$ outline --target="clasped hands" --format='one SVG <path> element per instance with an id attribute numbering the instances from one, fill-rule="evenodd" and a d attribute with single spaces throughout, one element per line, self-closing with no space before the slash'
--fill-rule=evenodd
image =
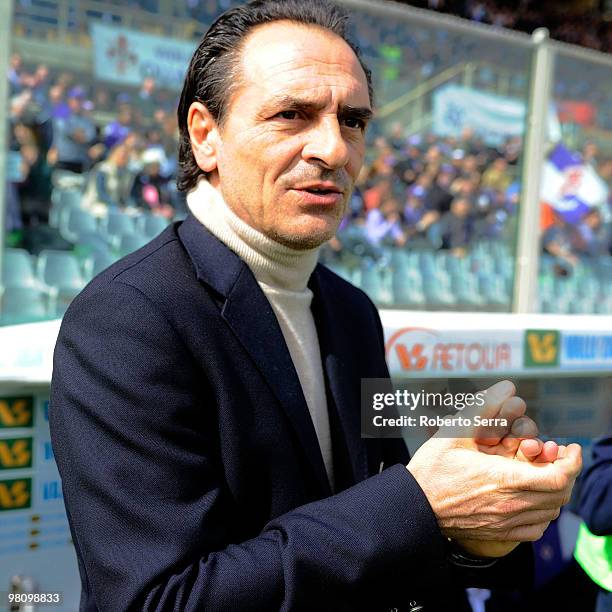
<path id="1" fill-rule="evenodd" d="M 564 446 L 551 441 L 544 443 L 537 438 L 537 428 L 534 422 L 525 416 L 526 404 L 515 392 L 515 386 L 509 381 L 502 381 L 487 389 L 484 406 L 472 412 L 486 418 L 507 418 L 508 428 L 473 432 L 473 436 L 464 438 L 451 437 L 451 432 L 442 428 L 416 451 L 407 467 L 422 488 L 436 516 L 443 535 L 452 539 L 468 553 L 481 557 L 500 557 L 506 555 L 522 542 L 539 540 L 551 521 L 559 516 L 560 508 L 569 501 L 574 483 L 582 467 L 582 448 L 576 444 Z"/>

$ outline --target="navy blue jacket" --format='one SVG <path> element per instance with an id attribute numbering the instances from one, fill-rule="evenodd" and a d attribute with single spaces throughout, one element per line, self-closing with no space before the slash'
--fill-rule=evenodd
<path id="1" fill-rule="evenodd" d="M 410 458 L 402 441 L 363 440 L 360 436 L 360 378 L 388 376 L 378 313 L 366 295 L 319 264 L 308 283 L 314 294 L 312 307 L 319 337 L 329 405 L 336 490 L 333 495 L 299 380 L 273 311 L 247 265 L 190 215 L 184 222 L 174 223 L 150 243 L 97 276 L 72 303 L 63 320 L 55 352 L 50 409 L 51 434 L 82 581 L 81 610 L 232 611 L 263 610 L 410 610 L 410 603 L 453 599 L 456 604 L 439 603 L 440 609 L 459 610 L 461 605 L 451 585 L 458 580 L 446 560 L 447 547 L 425 495 L 405 467 Z M 481 570 L 471 583 L 503 580 L 514 585 L 531 570 L 530 562 L 511 555 L 490 571 Z"/>
<path id="2" fill-rule="evenodd" d="M 595 442 L 592 451 L 593 462 L 585 471 L 582 477 L 582 483 L 580 494 L 579 511 L 590 531 L 596 535 L 612 535 L 612 431 L 609 434 Z"/>

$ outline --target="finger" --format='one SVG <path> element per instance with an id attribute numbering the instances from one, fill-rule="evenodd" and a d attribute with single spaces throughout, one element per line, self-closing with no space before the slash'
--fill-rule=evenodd
<path id="1" fill-rule="evenodd" d="M 578 476 L 582 468 L 582 449 L 580 445 L 575 443 L 572 443 L 566 447 L 563 455 L 555 461 L 553 465 L 562 467 L 567 476 L 574 479 Z"/>
<path id="2" fill-rule="evenodd" d="M 520 418 L 516 419 L 512 425 L 511 432 L 512 435 L 518 438 L 524 439 L 537 437 L 538 433 L 538 428 L 535 422 L 530 418 L 526 416 L 521 416 Z"/>
<path id="3" fill-rule="evenodd" d="M 567 447 L 564 445 L 559 445 L 558 448 L 557 458 L 559 459 L 563 457 L 565 457 L 567 451 Z"/>
<path id="4" fill-rule="evenodd" d="M 513 383 L 508 380 L 501 380 L 484 391 L 484 402 L 482 406 L 474 405 L 464 411 L 464 415 L 473 421 L 475 416 L 479 416 L 485 419 L 492 419 L 497 417 L 501 411 L 501 407 L 504 402 L 515 394 L 515 388 Z M 486 443 L 488 445 L 496 445 L 504 434 L 500 435 L 494 431 L 490 431 L 485 428 L 480 427 L 472 429 L 472 436 L 480 443 Z"/>
<path id="5" fill-rule="evenodd" d="M 515 439 L 518 446 L 516 456 L 515 458 L 520 461 L 533 461 L 541 454 L 544 444 L 541 440 L 537 439 L 524 439 L 526 440 Z"/>
<path id="6" fill-rule="evenodd" d="M 526 542 L 534 542 L 542 538 L 550 523 L 548 521 L 533 525 L 524 525 L 509 529 L 507 533 L 505 534 L 503 539 L 507 541 Z"/>
<path id="7" fill-rule="evenodd" d="M 582 448 L 576 444 L 572 444 L 567 447 L 564 455 L 551 463 L 540 464 L 533 462 L 516 461 L 507 466 L 502 466 L 506 469 L 502 475 L 510 488 L 526 491 L 555 492 L 566 493 L 571 490 L 574 482 L 582 467 Z"/>
<path id="8" fill-rule="evenodd" d="M 527 526 L 546 522 L 550 522 L 558 518 L 560 514 L 560 507 L 553 508 L 542 510 L 531 510 L 519 513 L 510 517 L 499 524 L 509 528 L 515 528 L 521 526 Z"/>
<path id="9" fill-rule="evenodd" d="M 503 424 L 497 424 L 491 427 L 480 427 L 474 430 L 474 438 L 477 443 L 492 446 L 498 444 L 503 438 L 509 434 L 514 423 L 521 419 L 525 413 L 526 409 L 526 404 L 524 400 L 517 396 L 511 396 L 502 401 L 498 411 L 492 418 L 503 420 Z M 515 446 L 518 447 L 518 441 Z M 507 446 L 507 450 L 511 450 Z M 513 451 L 516 452 L 516 447 Z"/>
<path id="10" fill-rule="evenodd" d="M 540 455 L 534 458 L 534 461 L 542 463 L 547 463 L 554 462 L 558 457 L 558 453 L 559 447 L 556 442 L 552 441 L 548 441 L 543 445 L 542 451 Z"/>

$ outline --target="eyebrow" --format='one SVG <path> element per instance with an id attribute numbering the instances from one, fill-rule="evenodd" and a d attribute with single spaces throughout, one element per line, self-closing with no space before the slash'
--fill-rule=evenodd
<path id="1" fill-rule="evenodd" d="M 264 105 L 263 112 L 271 112 L 279 107 L 281 108 L 308 113 L 318 112 L 325 108 L 325 104 L 305 100 L 288 95 L 273 98 Z M 352 118 L 360 119 L 367 123 L 373 116 L 373 111 L 368 107 L 359 107 L 351 105 L 341 105 L 337 113 L 339 118 L 344 119 L 349 117 Z"/>

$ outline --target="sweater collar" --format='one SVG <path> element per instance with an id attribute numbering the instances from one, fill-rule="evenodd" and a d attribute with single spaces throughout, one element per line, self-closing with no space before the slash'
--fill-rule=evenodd
<path id="1" fill-rule="evenodd" d="M 187 194 L 187 203 L 190 210 L 199 222 L 241 258 L 250 268 L 258 282 L 277 288 L 293 291 L 304 291 L 317 262 L 319 249 L 297 250 L 290 248 L 271 239 L 249 225 L 237 216 L 226 203 L 221 193 L 208 182 L 205 178 L 201 176 L 196 187 Z"/>

